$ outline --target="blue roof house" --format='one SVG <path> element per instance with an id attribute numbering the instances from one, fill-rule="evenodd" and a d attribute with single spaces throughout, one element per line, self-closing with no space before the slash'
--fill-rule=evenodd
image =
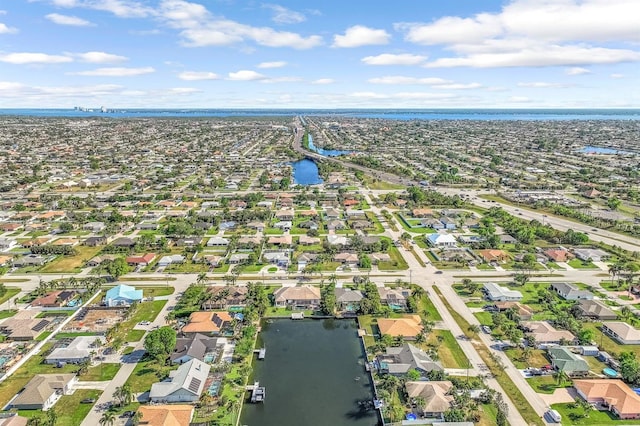
<path id="1" fill-rule="evenodd" d="M 143 290 L 138 290 L 131 286 L 121 284 L 107 291 L 105 299 L 107 307 L 112 307 L 129 306 L 132 302 L 136 301 L 140 302 L 143 298 Z"/>

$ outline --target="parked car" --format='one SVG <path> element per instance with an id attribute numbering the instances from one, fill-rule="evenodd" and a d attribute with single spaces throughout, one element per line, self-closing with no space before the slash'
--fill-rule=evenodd
<path id="1" fill-rule="evenodd" d="M 96 402 L 96 399 L 92 398 L 86 398 L 82 400 L 79 402 L 82 404 L 92 404 Z"/>
<path id="2" fill-rule="evenodd" d="M 482 325 L 481 328 L 484 333 L 489 334 L 491 333 L 491 329 L 487 326 L 486 325 Z"/>

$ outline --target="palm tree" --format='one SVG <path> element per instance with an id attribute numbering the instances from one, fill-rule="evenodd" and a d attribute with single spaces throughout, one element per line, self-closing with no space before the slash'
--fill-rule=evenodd
<path id="1" fill-rule="evenodd" d="M 124 406 L 130 404 L 132 401 L 134 396 L 131 388 L 129 384 L 125 384 L 117 388 L 112 396 L 118 400 L 120 406 Z"/>
<path id="2" fill-rule="evenodd" d="M 114 412 L 110 410 L 104 412 L 99 421 L 100 426 L 113 426 L 116 420 L 116 416 Z"/>
<path id="3" fill-rule="evenodd" d="M 134 426 L 135 426 L 139 425 L 142 420 L 143 415 L 142 414 L 140 411 L 136 411 L 136 412 L 131 419 L 131 424 Z"/>

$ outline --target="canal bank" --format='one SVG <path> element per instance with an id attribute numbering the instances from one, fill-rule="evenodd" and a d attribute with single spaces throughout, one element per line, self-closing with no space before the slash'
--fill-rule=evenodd
<path id="1" fill-rule="evenodd" d="M 270 322 L 263 321 L 260 340 L 267 353 L 263 361 L 253 360 L 253 380 L 266 387 L 265 403 L 256 404 L 244 403 L 240 424 L 250 426 L 298 426 L 304 424 L 319 426 L 373 426 L 379 424 L 378 414 L 364 401 L 373 401 L 373 385 L 369 374 L 365 371 L 366 355 L 357 334 L 357 323 L 353 320 L 341 320 L 333 319 L 293 321 L 289 319 L 277 319 Z"/>

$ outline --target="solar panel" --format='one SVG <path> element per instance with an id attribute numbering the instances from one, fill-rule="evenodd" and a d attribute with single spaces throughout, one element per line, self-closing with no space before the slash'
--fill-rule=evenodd
<path id="1" fill-rule="evenodd" d="M 193 391 L 191 392 L 197 393 L 201 383 L 201 380 L 197 378 L 193 377 L 191 380 L 190 384 L 188 386 L 188 390 Z"/>
<path id="2" fill-rule="evenodd" d="M 41 321 L 37 323 L 33 328 L 32 326 L 32 330 L 37 332 L 40 331 L 46 327 L 49 323 L 49 321 L 45 320 L 41 320 Z"/>

